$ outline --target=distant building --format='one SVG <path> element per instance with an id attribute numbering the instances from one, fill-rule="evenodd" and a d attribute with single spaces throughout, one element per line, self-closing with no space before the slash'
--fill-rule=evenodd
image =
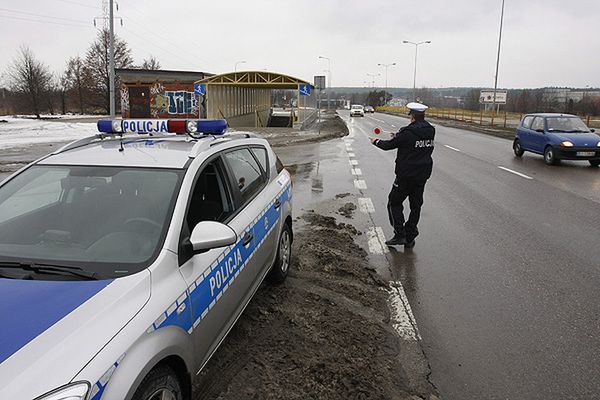
<path id="1" fill-rule="evenodd" d="M 210 73 L 202 72 L 155 70 L 133 69 L 117 69 L 116 71 L 121 83 L 120 87 L 121 109 L 123 118 L 150 118 L 157 119 L 180 118 L 196 118 L 205 116 L 204 97 L 195 95 L 194 90 L 194 82 L 215 75 Z"/>
<path id="2" fill-rule="evenodd" d="M 542 99 L 545 102 L 556 102 L 560 104 L 565 104 L 569 102 L 576 103 L 582 100 L 587 97 L 593 98 L 596 97 L 600 97 L 600 90 L 575 90 L 567 88 L 545 88 Z"/>

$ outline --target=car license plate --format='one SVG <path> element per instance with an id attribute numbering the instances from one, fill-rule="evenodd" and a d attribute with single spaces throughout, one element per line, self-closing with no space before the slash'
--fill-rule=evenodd
<path id="1" fill-rule="evenodd" d="M 581 152 L 576 152 L 576 156 L 581 157 L 591 157 L 595 155 L 595 152 L 588 152 L 585 151 Z"/>

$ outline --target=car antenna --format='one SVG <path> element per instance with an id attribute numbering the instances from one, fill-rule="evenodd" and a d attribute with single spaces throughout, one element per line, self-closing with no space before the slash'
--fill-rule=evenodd
<path id="1" fill-rule="evenodd" d="M 123 152 L 124 150 L 123 143 L 123 139 L 121 136 L 120 143 L 120 148 L 118 150 L 119 152 Z"/>

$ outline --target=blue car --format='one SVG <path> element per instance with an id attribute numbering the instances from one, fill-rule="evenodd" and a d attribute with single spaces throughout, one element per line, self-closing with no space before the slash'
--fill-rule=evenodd
<path id="1" fill-rule="evenodd" d="M 549 165 L 559 164 L 561 160 L 587 160 L 592 167 L 598 167 L 600 163 L 600 136 L 594 133 L 595 129 L 590 129 L 579 117 L 567 114 L 531 114 L 524 117 L 517 129 L 516 136 L 513 143 L 513 149 L 516 156 L 521 157 L 525 151 L 543 155 L 545 163 Z"/>

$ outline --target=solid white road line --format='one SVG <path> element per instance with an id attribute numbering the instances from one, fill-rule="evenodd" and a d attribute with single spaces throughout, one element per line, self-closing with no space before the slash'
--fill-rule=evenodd
<path id="1" fill-rule="evenodd" d="M 362 174 L 362 173 L 361 169 L 357 168 L 354 168 L 351 170 L 352 174 L 352 175 L 357 176 L 361 176 Z"/>
<path id="2" fill-rule="evenodd" d="M 533 180 L 534 178 L 510 169 L 502 166 L 498 166 L 498 168 L 508 172 L 512 173 L 521 177 L 529 180 Z"/>
<path id="3" fill-rule="evenodd" d="M 389 252 L 388 248 L 382 243 L 380 236 L 383 235 L 383 230 L 379 227 L 369 227 L 367 233 L 368 246 L 370 253 L 375 254 L 382 255 L 385 253 Z"/>
<path id="4" fill-rule="evenodd" d="M 391 313 L 390 320 L 392 326 L 401 338 L 407 340 L 421 340 L 421 337 L 417 327 L 416 321 L 402 285 L 401 281 L 392 281 L 390 283 L 389 300 Z"/>
<path id="5" fill-rule="evenodd" d="M 461 150 L 454 147 L 447 145 L 445 145 L 443 146 L 449 149 L 453 150 L 457 152 L 461 152 Z"/>
<path id="6" fill-rule="evenodd" d="M 354 180 L 354 184 L 357 189 L 362 190 L 366 190 L 367 188 L 366 182 L 363 180 Z"/>
<path id="7" fill-rule="evenodd" d="M 358 202 L 359 208 L 360 211 L 366 214 L 372 213 L 376 213 L 375 212 L 374 206 L 371 199 L 369 198 L 358 198 Z"/>

